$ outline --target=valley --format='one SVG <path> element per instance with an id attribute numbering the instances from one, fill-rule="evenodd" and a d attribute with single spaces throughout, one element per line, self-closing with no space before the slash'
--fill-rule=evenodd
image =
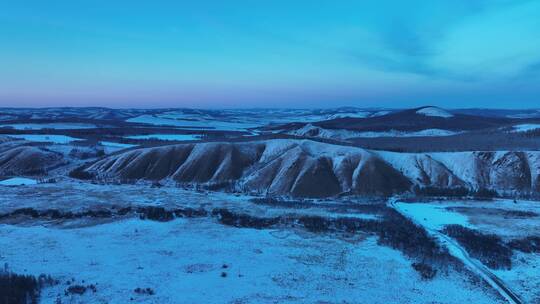
<path id="1" fill-rule="evenodd" d="M 33 109 L 22 110 L 0 109 L 0 260 L 6 272 L 38 278 L 41 274 L 52 277 L 38 289 L 41 303 L 201 303 L 433 303 L 536 303 L 540 298 L 536 288 L 540 258 L 540 154 L 536 110 L 519 119 L 514 112 L 494 111 L 491 116 L 474 116 L 475 112 L 448 111 L 430 106 L 411 110 L 371 109 L 220 111 L 189 110 Z M 454 143 L 452 150 L 444 148 L 443 142 Z"/>

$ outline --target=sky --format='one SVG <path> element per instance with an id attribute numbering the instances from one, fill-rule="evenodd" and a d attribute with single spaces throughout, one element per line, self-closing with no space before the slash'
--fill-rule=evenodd
<path id="1" fill-rule="evenodd" d="M 51 106 L 164 107 L 225 108 L 260 107 L 410 107 L 428 105 L 448 107 L 540 108 L 540 1 L 536 0 L 366 0 L 362 1 L 284 0 L 177 1 L 69 0 L 1 0 L 0 5 L 0 106 L 46 107 Z"/>

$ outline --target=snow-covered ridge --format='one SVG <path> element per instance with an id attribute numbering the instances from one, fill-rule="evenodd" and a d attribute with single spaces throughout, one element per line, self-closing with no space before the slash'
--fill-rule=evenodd
<path id="1" fill-rule="evenodd" d="M 540 124 L 521 124 L 513 126 L 513 132 L 526 132 L 535 130 L 540 129 Z"/>
<path id="2" fill-rule="evenodd" d="M 45 173 L 48 169 L 53 168 L 62 163 L 62 154 L 30 145 L 28 142 L 19 140 L 7 141 L 2 142 L 0 138 L 0 176 L 27 175 L 39 175 Z"/>
<path id="3" fill-rule="evenodd" d="M 436 107 L 425 107 L 416 111 L 417 114 L 419 114 L 427 116 L 437 117 L 450 118 L 454 116 L 454 115 L 447 111 L 443 109 Z"/>
<path id="4" fill-rule="evenodd" d="M 388 195 L 410 191 L 415 185 L 445 188 L 464 187 L 472 189 L 485 188 L 514 192 L 540 192 L 540 152 L 467 152 L 445 153 L 399 153 L 367 150 L 355 147 L 328 144 L 307 140 L 295 140 L 277 139 L 273 140 L 232 143 L 220 142 L 183 144 L 132 150 L 100 160 L 89 167 L 86 171 L 103 178 L 162 180 L 169 179 L 182 183 L 211 184 L 234 184 L 239 190 L 280 195 L 323 197 L 344 193 L 374 195 Z"/>
<path id="5" fill-rule="evenodd" d="M 416 137 L 439 136 L 451 136 L 460 133 L 454 131 L 439 129 L 426 129 L 418 131 L 404 131 L 392 130 L 383 132 L 367 131 L 355 131 L 343 129 L 328 129 L 319 127 L 312 124 L 306 124 L 300 128 L 285 132 L 284 133 L 297 136 L 314 137 L 334 139 L 342 139 L 358 138 L 362 137 L 366 138 L 385 137 Z"/>

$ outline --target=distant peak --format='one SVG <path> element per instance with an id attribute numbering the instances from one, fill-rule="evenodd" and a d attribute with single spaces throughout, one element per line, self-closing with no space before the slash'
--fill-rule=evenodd
<path id="1" fill-rule="evenodd" d="M 454 116 L 454 115 L 447 111 L 438 107 L 430 106 L 426 106 L 428 107 L 423 107 L 417 110 L 416 113 L 422 115 L 428 116 L 437 117 L 449 118 Z"/>

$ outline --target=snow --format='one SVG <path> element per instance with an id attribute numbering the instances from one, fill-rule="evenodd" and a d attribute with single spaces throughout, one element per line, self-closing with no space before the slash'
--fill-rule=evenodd
<path id="1" fill-rule="evenodd" d="M 20 177 L 13 177 L 15 178 L 11 178 L 3 180 L 0 181 L 0 185 L 5 186 L 16 186 L 29 185 L 33 185 L 37 184 L 37 181 L 33 179 L 26 178 Z"/>
<path id="2" fill-rule="evenodd" d="M 538 227 L 540 220 L 539 216 L 525 217 L 513 215 L 506 211 L 528 211 L 540 214 L 540 206 L 537 201 L 508 200 L 500 199 L 492 201 L 447 201 L 424 203 L 394 203 L 398 210 L 425 227 L 440 240 L 442 244 L 447 246 L 452 254 L 462 260 L 467 265 L 477 270 L 486 269 L 477 261 L 470 259 L 467 254 L 456 242 L 437 231 L 449 224 L 459 224 L 473 229 L 485 234 L 494 234 L 499 236 L 505 241 L 537 235 Z M 487 270 L 494 273 L 508 286 L 521 297 L 524 303 L 532 303 L 540 297 L 540 291 L 536 288 L 540 282 L 538 271 L 540 267 L 540 255 L 523 253 L 519 251 L 513 251 L 512 270 Z M 463 208 L 458 212 L 448 211 L 448 208 Z M 466 217 L 461 214 L 466 213 Z M 476 272 L 483 276 L 484 274 Z"/>
<path id="3" fill-rule="evenodd" d="M 460 133 L 458 132 L 440 129 L 428 129 L 416 131 L 404 131 L 392 130 L 384 132 L 372 132 L 374 131 L 361 132 L 343 129 L 327 129 L 315 126 L 311 124 L 306 124 L 301 128 L 291 131 L 286 132 L 287 134 L 299 136 L 312 136 L 309 134 L 317 134 L 311 137 L 338 139 L 345 139 L 362 137 L 366 138 L 385 137 L 419 137 L 442 136 L 450 136 L 458 134 Z"/>
<path id="4" fill-rule="evenodd" d="M 360 111 L 362 112 L 342 112 L 334 114 L 332 114 L 326 117 L 327 120 L 342 118 L 365 118 L 370 116 L 371 114 L 371 112 L 366 112 Z"/>
<path id="5" fill-rule="evenodd" d="M 141 115 L 127 120 L 127 122 L 140 123 L 155 125 L 180 127 L 186 129 L 206 130 L 235 131 L 243 131 L 247 129 L 261 126 L 261 124 L 249 123 L 238 121 L 238 122 L 214 120 L 188 120 L 165 118 L 149 115 Z"/>
<path id="6" fill-rule="evenodd" d="M 386 132 L 359 132 L 356 137 L 425 137 L 446 136 L 450 136 L 455 135 L 461 133 L 453 131 L 440 129 L 423 129 L 425 130 L 413 131 L 403 131 L 393 130 Z"/>
<path id="7" fill-rule="evenodd" d="M 336 110 L 279 109 L 273 109 L 251 110 L 250 109 L 240 110 L 198 111 L 200 110 L 180 110 L 169 111 L 153 114 L 145 114 L 126 120 L 130 122 L 157 125 L 181 127 L 186 129 L 203 130 L 240 131 L 245 131 L 254 128 L 269 125 L 285 124 L 293 122 L 307 123 L 332 119 L 349 117 L 358 118 L 363 118 L 375 115 L 378 112 L 371 110 L 350 109 Z M 388 111 L 383 111 L 378 114 L 384 114 L 389 113 Z"/>
<path id="8" fill-rule="evenodd" d="M 398 202 L 394 204 L 400 209 L 398 210 L 417 222 L 430 229 L 435 230 L 441 230 L 447 225 L 455 224 L 467 227 L 473 227 L 469 222 L 467 217 L 457 212 L 450 211 L 444 206 L 439 206 L 427 203 L 408 203 Z"/>
<path id="9" fill-rule="evenodd" d="M 16 116 L 8 115 L 0 115 L 0 121 L 2 121 L 11 120 L 16 118 Z"/>
<path id="10" fill-rule="evenodd" d="M 463 181 L 469 185 L 476 188 L 479 186 L 478 175 L 478 170 L 476 166 L 476 155 L 472 152 L 442 152 L 438 153 L 430 153 L 430 156 L 435 160 L 440 162 L 447 168 L 455 175 Z"/>
<path id="11" fill-rule="evenodd" d="M 20 124 L 6 124 L 0 125 L 0 127 L 10 127 L 17 130 L 31 130 L 52 129 L 66 130 L 69 129 L 89 129 L 96 128 L 96 125 L 85 123 L 24 123 Z"/>
<path id="12" fill-rule="evenodd" d="M 121 143 L 106 141 L 100 141 L 99 144 L 104 147 L 104 150 L 106 154 L 108 154 L 116 152 L 125 149 L 134 148 L 132 147 L 137 147 L 137 145 Z"/>
<path id="13" fill-rule="evenodd" d="M 115 148 L 120 148 L 124 149 L 125 148 L 129 148 L 136 147 L 137 145 L 121 143 L 105 141 L 100 141 L 99 143 L 103 146 Z"/>
<path id="14" fill-rule="evenodd" d="M 524 113 L 520 113 L 516 114 L 506 115 L 507 118 L 517 118 L 521 119 L 532 118 L 538 118 L 540 115 L 540 110 L 537 110 L 533 112 Z"/>
<path id="15" fill-rule="evenodd" d="M 187 134 L 151 134 L 147 135 L 141 135 L 127 136 L 124 138 L 133 139 L 153 139 L 169 141 L 193 141 L 200 140 L 201 136 L 199 135 Z"/>
<path id="16" fill-rule="evenodd" d="M 540 124 L 521 124 L 513 126 L 513 132 L 526 132 L 534 130 L 540 129 Z"/>
<path id="17" fill-rule="evenodd" d="M 437 277 L 431 281 L 422 281 L 410 266 L 410 262 L 397 251 L 377 245 L 376 238 L 344 240 L 331 236 L 297 233 L 291 231 L 242 229 L 226 227 L 204 219 L 180 219 L 165 223 L 129 219 L 101 225 L 69 229 L 39 226 L 25 227 L 0 225 L 0 246 L 3 250 L 1 259 L 13 272 L 34 274 L 47 273 L 61 280 L 62 284 L 42 290 L 43 303 L 54 303 L 58 293 L 66 303 L 128 303 L 133 296 L 135 303 L 305 303 L 328 302 L 337 303 L 354 302 L 359 299 L 371 303 L 415 303 L 419 302 L 458 303 L 493 303 L 497 300 L 489 296 L 478 286 L 474 286 L 456 273 Z M 88 292 L 81 296 L 62 296 L 67 287 L 64 282 L 73 277 L 77 283 L 97 284 L 97 293 Z M 133 292 L 136 287 L 151 288 L 156 292 L 153 296 L 138 295 Z M 226 277 L 221 276 L 222 272 L 228 273 Z"/>
<path id="18" fill-rule="evenodd" d="M 436 117 L 449 118 L 454 116 L 454 115 L 447 111 L 437 107 L 426 107 L 416 111 L 417 114 L 419 114 L 427 116 Z"/>
<path id="19" fill-rule="evenodd" d="M 540 286 L 540 277 L 538 274 L 540 267 L 540 254 L 528 254 L 517 251 L 514 251 L 512 259 L 512 270 L 493 270 L 494 273 L 508 284 L 512 289 L 517 292 L 525 303 L 536 303 L 540 298 L 540 291 L 537 286 Z"/>
<path id="20" fill-rule="evenodd" d="M 391 111 L 384 110 L 382 111 L 378 111 L 372 114 L 371 116 L 374 117 L 383 116 L 391 113 Z"/>
<path id="21" fill-rule="evenodd" d="M 64 144 L 69 143 L 73 141 L 81 140 L 81 139 L 63 135 L 48 135 L 26 134 L 10 134 L 7 136 L 14 138 L 23 139 L 28 141 L 41 142 L 47 142 L 59 144 Z"/>

